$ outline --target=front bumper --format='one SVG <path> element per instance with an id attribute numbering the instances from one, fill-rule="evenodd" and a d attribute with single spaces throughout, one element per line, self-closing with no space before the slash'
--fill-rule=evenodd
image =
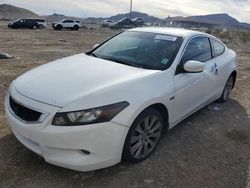
<path id="1" fill-rule="evenodd" d="M 112 122 L 89 125 L 66 127 L 52 126 L 51 122 L 54 115 L 59 109 L 59 108 L 48 105 L 47 111 L 49 114 L 47 118 L 42 123 L 36 124 L 28 124 L 21 121 L 13 115 L 9 106 L 9 97 L 7 94 L 5 101 L 5 113 L 12 130 L 18 140 L 25 146 L 45 159 L 48 163 L 67 168 L 80 171 L 90 171 L 114 165 L 120 162 L 124 143 L 129 128 Z M 43 111 L 46 109 L 46 105 L 32 100 L 25 97 L 15 92 L 15 96 L 11 94 L 16 100 L 21 101 L 25 104 L 30 105 L 32 103 L 33 107 L 37 108 L 41 107 Z M 81 150 L 86 150 L 90 152 L 88 155 Z"/>

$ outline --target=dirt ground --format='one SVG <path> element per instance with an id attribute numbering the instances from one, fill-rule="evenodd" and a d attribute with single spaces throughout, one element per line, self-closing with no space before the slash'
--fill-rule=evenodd
<path id="1" fill-rule="evenodd" d="M 12 134 L 4 117 L 4 111 L 3 102 L 6 91 L 11 81 L 24 72 L 39 65 L 67 56 L 87 51 L 92 48 L 93 44 L 98 43 L 113 35 L 112 31 L 98 29 L 94 30 L 66 31 L 55 31 L 51 29 L 39 30 L 13 30 L 6 28 L 6 22 L 0 22 L 0 51 L 14 55 L 16 59 L 6 60 L 0 60 L 0 187 L 99 187 L 198 187 L 250 188 L 250 73 L 250 47 L 236 45 L 232 47 L 238 54 L 239 71 L 237 83 L 230 101 L 224 104 L 213 104 L 199 111 L 178 125 L 163 137 L 155 153 L 147 160 L 139 164 L 133 164 L 121 163 L 112 167 L 91 172 L 81 173 L 61 168 L 48 164 L 42 159 L 21 145 Z"/>

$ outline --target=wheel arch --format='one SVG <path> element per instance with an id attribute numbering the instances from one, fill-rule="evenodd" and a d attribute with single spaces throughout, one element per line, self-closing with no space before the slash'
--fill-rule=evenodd
<path id="1" fill-rule="evenodd" d="M 151 105 L 147 108 L 152 108 L 156 110 L 161 113 L 162 117 L 164 121 L 164 128 L 166 133 L 169 129 L 169 113 L 167 108 L 164 104 L 160 103 L 156 103 Z"/>
<path id="2" fill-rule="evenodd" d="M 232 75 L 234 80 L 233 87 L 234 89 L 235 85 L 237 77 L 237 71 L 235 69 L 230 75 L 231 77 Z"/>
<path id="3" fill-rule="evenodd" d="M 167 132 L 169 129 L 169 113 L 168 108 L 164 104 L 160 102 L 159 103 L 155 102 L 157 103 L 153 103 L 148 105 L 141 110 L 135 117 L 132 123 L 133 123 L 138 116 L 144 111 L 150 108 L 152 108 L 156 110 L 161 114 L 164 121 L 164 132 Z"/>

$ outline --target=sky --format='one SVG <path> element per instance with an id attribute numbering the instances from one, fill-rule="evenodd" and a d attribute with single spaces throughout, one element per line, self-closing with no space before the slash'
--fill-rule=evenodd
<path id="1" fill-rule="evenodd" d="M 143 12 L 156 17 L 165 18 L 169 16 L 181 16 L 202 15 L 218 13 L 226 13 L 234 17 L 242 22 L 246 22 L 250 23 L 250 0 L 178 0 L 133 0 L 133 11 Z M 0 4 L 4 3 L 13 5 L 25 8 L 30 10 L 40 15 L 44 15 L 56 13 L 60 14 L 64 14 L 69 16 L 86 17 L 108 17 L 120 13 L 124 13 L 129 12 L 130 0 L 0 0 Z"/>

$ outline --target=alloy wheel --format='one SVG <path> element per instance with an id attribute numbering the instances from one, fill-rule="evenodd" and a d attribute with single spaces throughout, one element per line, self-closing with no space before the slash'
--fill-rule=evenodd
<path id="1" fill-rule="evenodd" d="M 132 156 L 136 159 L 141 159 L 147 157 L 155 148 L 161 136 L 162 123 L 158 116 L 147 116 L 141 121 L 137 124 L 135 129 L 130 140 L 130 152 Z"/>

